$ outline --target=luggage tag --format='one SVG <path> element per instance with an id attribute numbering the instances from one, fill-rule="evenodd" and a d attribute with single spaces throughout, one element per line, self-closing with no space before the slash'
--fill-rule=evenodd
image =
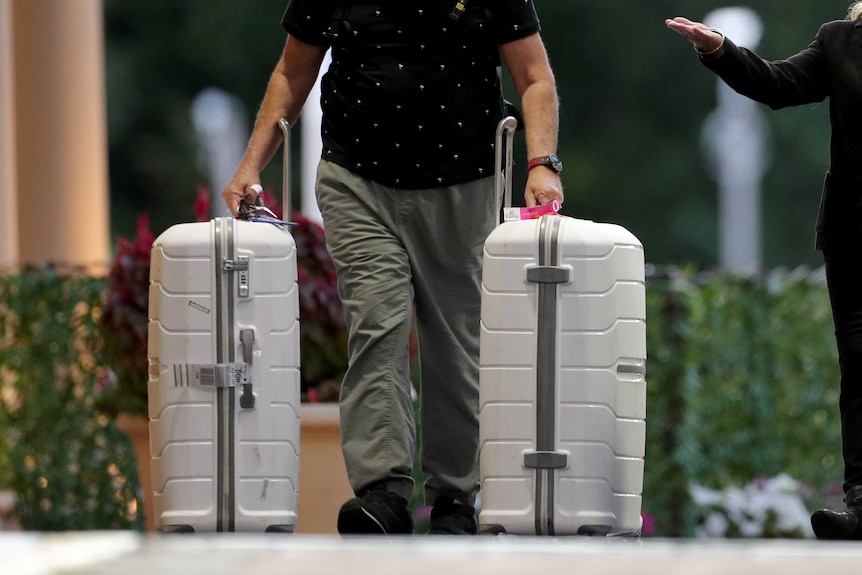
<path id="1" fill-rule="evenodd" d="M 561 208 L 561 203 L 556 199 L 547 204 L 528 208 L 524 207 L 508 207 L 503 209 L 503 217 L 504 221 L 515 221 L 535 219 L 545 215 L 556 215 Z"/>
<path id="2" fill-rule="evenodd" d="M 250 187 L 255 190 L 258 195 L 254 204 L 249 204 L 245 199 L 241 199 L 238 211 L 237 218 L 252 222 L 269 223 L 281 227 L 287 227 L 297 225 L 296 222 L 285 221 L 280 219 L 268 208 L 263 205 L 263 188 L 257 184 Z"/>
<path id="3" fill-rule="evenodd" d="M 234 362 L 221 364 L 175 364 L 171 366 L 170 374 L 173 380 L 173 387 L 212 387 L 216 388 L 231 387 L 238 387 L 252 383 L 252 373 L 251 366 L 247 363 Z"/>

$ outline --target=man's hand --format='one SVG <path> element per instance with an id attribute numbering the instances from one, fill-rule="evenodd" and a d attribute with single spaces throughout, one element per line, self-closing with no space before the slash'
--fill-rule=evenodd
<path id="1" fill-rule="evenodd" d="M 238 172 L 225 188 L 222 193 L 223 199 L 234 217 L 237 216 L 240 203 L 243 198 L 248 203 L 254 205 L 258 195 L 262 188 L 259 181 L 259 174 L 257 177 L 245 176 L 242 173 Z"/>
<path id="2" fill-rule="evenodd" d="M 527 207 L 533 207 L 550 203 L 556 199 L 561 205 L 564 200 L 564 195 L 562 186 L 559 175 L 547 168 L 540 166 L 529 171 L 524 195 Z"/>

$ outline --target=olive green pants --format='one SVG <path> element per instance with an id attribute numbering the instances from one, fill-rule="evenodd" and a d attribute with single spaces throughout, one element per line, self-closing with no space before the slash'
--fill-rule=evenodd
<path id="1" fill-rule="evenodd" d="M 335 164 L 323 161 L 319 167 L 316 193 L 326 232 L 326 243 L 337 270 L 339 291 L 349 332 L 349 366 L 343 382 L 340 399 L 342 446 L 350 483 L 357 495 L 374 483 L 384 481 L 389 489 L 409 499 L 413 489 L 412 473 L 416 439 L 410 370 L 409 340 L 414 318 L 419 341 L 421 466 L 429 478 L 425 485 L 425 502 L 431 506 L 441 493 L 471 503 L 478 489 L 478 412 L 479 332 L 483 242 L 495 225 L 493 177 L 455 186 L 423 190 L 397 190 L 366 180 Z"/>

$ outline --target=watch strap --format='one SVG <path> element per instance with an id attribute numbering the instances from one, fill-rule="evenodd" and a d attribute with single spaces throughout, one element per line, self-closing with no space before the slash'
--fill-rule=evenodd
<path id="1" fill-rule="evenodd" d="M 561 169 L 557 167 L 561 164 L 555 155 L 546 155 L 533 158 L 528 161 L 527 169 L 528 171 L 538 166 L 546 166 L 556 173 L 560 173 Z"/>

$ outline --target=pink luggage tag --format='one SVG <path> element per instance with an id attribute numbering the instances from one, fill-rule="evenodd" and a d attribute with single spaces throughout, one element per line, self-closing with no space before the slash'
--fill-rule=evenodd
<path id="1" fill-rule="evenodd" d="M 503 210 L 504 221 L 514 221 L 536 219 L 544 215 L 556 215 L 559 211 L 561 207 L 561 203 L 556 199 L 547 204 L 528 208 L 524 207 L 508 207 Z"/>

